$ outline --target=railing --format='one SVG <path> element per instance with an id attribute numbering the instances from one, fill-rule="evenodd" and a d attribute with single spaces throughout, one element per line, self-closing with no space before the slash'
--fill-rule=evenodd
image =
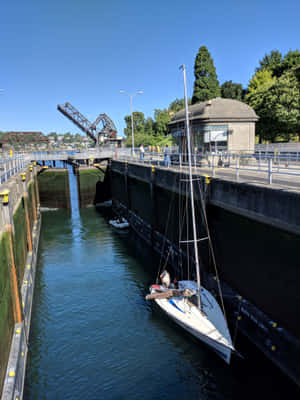
<path id="1" fill-rule="evenodd" d="M 256 175 L 261 177 L 270 184 L 273 182 L 274 176 L 281 176 L 284 180 L 289 181 L 293 180 L 300 184 L 300 153 L 279 154 L 275 153 L 265 153 L 261 152 L 253 154 L 241 154 L 221 152 L 219 154 L 213 153 L 201 154 L 203 153 L 192 154 L 192 163 L 194 169 L 202 168 L 202 170 L 214 176 L 227 173 L 227 171 L 231 171 L 231 177 L 239 181 L 241 173 L 243 176 L 243 180 L 253 180 Z M 59 160 L 71 158 L 76 159 L 90 159 L 94 160 L 104 158 L 108 158 L 137 163 L 157 165 L 168 168 L 172 168 L 183 169 L 187 167 L 187 155 L 175 152 L 151 152 L 145 151 L 142 155 L 138 148 L 133 151 L 129 148 L 113 148 L 111 149 L 95 149 L 76 151 L 65 151 L 43 152 L 16 154 L 13 157 L 5 156 L 0 159 L 0 182 L 3 183 L 12 176 L 20 171 L 33 160 L 39 161 L 44 160 Z"/>
<path id="2" fill-rule="evenodd" d="M 240 179 L 240 173 L 248 173 L 248 179 L 253 180 L 257 174 L 262 177 L 271 185 L 274 177 L 279 175 L 286 178 L 290 177 L 300 183 L 300 160 L 297 154 L 285 156 L 286 155 L 258 154 L 246 154 L 224 153 L 217 154 L 192 154 L 192 162 L 194 170 L 201 168 L 209 172 L 212 176 L 216 176 L 220 172 L 232 171 L 237 181 Z M 170 154 L 145 152 L 142 156 L 138 151 L 134 155 L 131 153 L 123 154 L 119 154 L 117 158 L 120 160 L 137 163 L 159 165 L 163 167 L 185 169 L 188 164 L 186 154 L 172 153 Z M 247 180 L 246 174 L 242 179 Z"/>
<path id="3" fill-rule="evenodd" d="M 296 152 L 300 153 L 300 142 L 292 142 L 286 143 L 282 142 L 284 143 L 277 143 L 257 144 L 255 146 L 255 151 L 257 152 L 261 151 L 262 152 L 274 152 L 278 153 L 283 152 L 289 152 L 291 153 Z"/>
<path id="4" fill-rule="evenodd" d="M 29 165 L 30 161 L 26 159 L 23 155 L 18 154 L 12 157 L 5 156 L 4 158 L 0 158 L 0 182 L 1 184 L 5 182 L 12 176 L 16 174 L 22 170 L 25 166 Z"/>

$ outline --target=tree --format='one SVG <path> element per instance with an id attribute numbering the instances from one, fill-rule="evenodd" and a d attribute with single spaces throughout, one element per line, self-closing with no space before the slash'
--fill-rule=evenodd
<path id="1" fill-rule="evenodd" d="M 289 140 L 292 134 L 298 133 L 298 138 L 300 141 L 300 85 L 293 71 L 289 71 L 284 74 L 276 81 L 267 97 L 267 101 L 270 103 L 270 107 L 272 111 L 273 117 L 281 127 L 281 137 L 285 140 Z"/>
<path id="2" fill-rule="evenodd" d="M 184 98 L 180 99 L 177 99 L 177 98 L 172 102 L 171 102 L 168 108 L 169 115 L 171 115 L 179 111 L 185 107 L 185 103 Z M 191 105 L 192 103 L 190 98 L 188 98 L 188 105 Z"/>
<path id="3" fill-rule="evenodd" d="M 282 63 L 282 73 L 286 72 L 288 70 L 293 69 L 297 67 L 300 67 L 300 54 L 299 50 L 294 50 L 296 51 L 290 51 L 285 55 L 283 60 Z"/>
<path id="4" fill-rule="evenodd" d="M 147 135 L 153 136 L 155 133 L 154 128 L 154 124 L 155 124 L 152 118 L 150 117 L 148 117 L 145 121 L 145 126 L 144 130 Z"/>
<path id="5" fill-rule="evenodd" d="M 170 123 L 170 115 L 168 111 L 169 110 L 163 109 L 165 110 L 155 109 L 154 116 L 155 121 L 154 125 L 155 129 L 155 134 L 158 136 L 164 136 L 166 133 L 167 135 L 168 125 L 169 121 Z"/>
<path id="6" fill-rule="evenodd" d="M 293 70 L 288 71 L 278 78 L 273 77 L 270 70 L 263 70 L 257 72 L 250 82 L 249 87 L 249 92 L 247 96 L 247 102 L 254 108 L 260 119 L 257 125 L 257 132 L 261 140 L 263 139 L 273 141 L 278 139 L 289 140 L 293 134 L 297 133 L 300 140 L 300 87 L 299 82 Z"/>
<path id="7" fill-rule="evenodd" d="M 219 83 L 213 61 L 208 50 L 205 46 L 201 46 L 199 50 L 195 61 L 194 72 L 195 78 L 193 95 L 192 100 L 192 104 L 195 104 L 199 102 L 208 100 L 220 96 L 220 90 Z"/>
<path id="8" fill-rule="evenodd" d="M 145 120 L 144 113 L 136 111 L 134 112 L 133 113 L 133 118 L 134 138 L 134 142 L 135 146 L 139 146 L 142 142 L 141 143 L 141 139 L 144 134 L 145 126 Z M 126 128 L 125 126 L 124 131 L 126 138 L 126 145 L 131 146 L 132 142 L 132 130 L 131 119 L 131 115 L 127 116 L 125 116 Z"/>
<path id="9" fill-rule="evenodd" d="M 221 86 L 221 96 L 222 98 L 226 98 L 235 99 L 241 101 L 243 100 L 243 89 L 241 84 L 235 83 L 234 84 L 231 80 L 224 82 Z"/>
<path id="10" fill-rule="evenodd" d="M 272 72 L 268 70 L 263 70 L 261 71 L 257 71 L 256 73 L 250 81 L 248 88 L 248 93 L 246 96 L 246 100 L 249 105 L 255 110 L 257 114 L 260 118 L 256 126 L 256 132 L 259 137 L 259 142 L 261 143 L 263 139 L 266 140 L 274 141 L 279 132 L 279 127 L 274 119 L 274 116 L 270 108 L 271 107 L 269 95 L 269 91 L 276 82 L 276 78 L 272 76 Z"/>
<path id="11" fill-rule="evenodd" d="M 272 50 L 269 54 L 265 54 L 265 55 L 262 60 L 259 61 L 260 65 L 261 66 L 256 69 L 256 73 L 263 70 L 267 70 L 271 71 L 272 75 L 275 76 L 279 77 L 281 75 L 282 71 L 282 54 L 277 50 Z"/>

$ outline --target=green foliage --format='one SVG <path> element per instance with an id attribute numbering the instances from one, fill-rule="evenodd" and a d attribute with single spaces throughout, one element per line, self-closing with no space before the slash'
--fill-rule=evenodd
<path id="1" fill-rule="evenodd" d="M 275 84 L 276 78 L 272 76 L 272 72 L 268 70 L 260 70 L 262 71 L 257 71 L 253 78 L 250 81 L 246 98 L 247 103 L 255 110 L 257 114 L 260 118 L 256 126 L 256 132 L 259 137 L 259 141 L 266 140 L 274 141 L 279 132 L 279 127 L 276 123 L 270 109 L 269 98 L 268 100 L 269 92 L 270 88 Z"/>
<path id="2" fill-rule="evenodd" d="M 243 100 L 243 96 L 244 92 L 241 84 L 235 83 L 234 84 L 231 80 L 224 82 L 221 86 L 221 97 L 224 98 L 235 99 L 241 101 Z"/>
<path id="3" fill-rule="evenodd" d="M 196 103 L 214 98 L 219 97 L 221 93 L 215 67 L 212 59 L 208 50 L 205 46 L 201 46 L 196 57 L 194 68 L 195 81 L 194 84 L 194 90 L 192 100 L 192 104 L 196 104 Z"/>
<path id="4" fill-rule="evenodd" d="M 300 137 L 300 87 L 299 82 L 293 72 L 287 72 L 280 77 L 273 86 L 269 96 L 271 97 L 269 100 L 274 118 L 282 127 L 282 131 L 283 139 L 289 140 L 290 136 L 290 133 L 298 133 Z"/>
<path id="5" fill-rule="evenodd" d="M 265 54 L 265 55 L 262 60 L 259 61 L 260 65 L 261 66 L 256 69 L 256 73 L 257 72 L 264 70 L 268 70 L 275 76 L 280 76 L 282 72 L 281 70 L 282 58 L 282 54 L 277 50 L 272 50 L 269 54 Z"/>
<path id="6" fill-rule="evenodd" d="M 177 98 L 172 102 L 171 102 L 168 108 L 169 114 L 171 115 L 179 111 L 185 107 L 185 105 L 184 98 L 181 99 L 177 99 Z M 188 101 L 188 105 L 191 105 L 192 103 L 192 101 L 189 97 Z"/>
<path id="7" fill-rule="evenodd" d="M 155 129 L 155 136 L 164 136 L 167 132 L 168 126 L 169 121 L 170 123 L 170 115 L 168 111 L 169 110 L 164 109 L 164 110 L 155 109 L 154 115 L 155 121 L 154 125 Z"/>
<path id="8" fill-rule="evenodd" d="M 300 131 L 300 86 L 295 74 L 292 70 L 285 73 L 278 78 L 273 77 L 270 70 L 262 70 L 257 72 L 251 80 L 248 88 L 249 92 L 246 98 L 249 105 L 252 106 L 261 119 L 257 124 L 257 132 L 260 138 L 260 141 L 265 140 L 275 141 L 279 139 L 289 140 L 292 134 Z"/>
<path id="9" fill-rule="evenodd" d="M 285 56 L 282 62 L 282 73 L 286 72 L 288 70 L 293 69 L 297 67 L 300 67 L 300 54 L 299 50 L 294 50 L 296 51 L 289 51 Z"/>
<path id="10" fill-rule="evenodd" d="M 134 141 L 135 147 L 139 147 L 142 143 L 145 146 L 161 146 L 165 144 L 171 144 L 171 136 L 166 137 L 168 129 L 168 124 L 171 118 L 170 113 L 167 109 L 161 110 L 159 109 L 155 109 L 154 114 L 154 120 L 149 116 L 146 120 L 142 112 L 133 112 Z M 131 115 L 125 117 L 126 126 L 124 131 L 126 138 L 125 144 L 130 147 L 132 144 L 132 138 Z"/>
<path id="11" fill-rule="evenodd" d="M 268 70 L 262 70 L 257 72 L 256 73 L 250 81 L 248 88 L 248 92 L 247 99 L 252 94 L 258 91 L 268 90 L 275 82 L 277 78 L 273 77 L 272 72 Z"/>

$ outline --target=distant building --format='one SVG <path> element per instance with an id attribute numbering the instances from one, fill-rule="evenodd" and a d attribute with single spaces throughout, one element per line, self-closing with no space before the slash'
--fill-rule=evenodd
<path id="1" fill-rule="evenodd" d="M 35 132 L 25 131 L 27 132 L 19 131 L 10 131 L 12 132 L 7 132 L 4 136 L 1 141 L 3 148 L 8 147 L 17 149 L 32 148 L 40 146 L 46 147 L 48 144 L 48 137 L 44 136 L 42 132 Z"/>
<path id="2" fill-rule="evenodd" d="M 212 152 L 222 150 L 233 152 L 254 152 L 255 146 L 255 124 L 259 117 L 251 107 L 244 103 L 237 100 L 220 98 L 210 100 L 193 105 L 188 108 L 189 114 L 190 132 L 191 132 L 193 152 L 204 152 L 208 151 Z M 179 147 L 181 153 L 186 153 L 187 149 L 185 127 L 185 110 L 183 109 L 174 115 L 171 121 L 168 125 L 170 131 Z"/>

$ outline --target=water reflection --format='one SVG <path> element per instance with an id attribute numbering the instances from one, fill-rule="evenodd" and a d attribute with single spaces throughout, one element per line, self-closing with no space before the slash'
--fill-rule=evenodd
<path id="1" fill-rule="evenodd" d="M 240 361 L 228 368 L 208 349 L 197 342 L 167 319 L 164 315 L 144 298 L 150 283 L 156 275 L 157 258 L 133 234 L 119 235 L 95 209 L 90 208 L 71 215 L 65 210 L 43 213 L 43 217 L 33 317 L 30 339 L 30 349 L 25 390 L 25 399 L 194 399 L 214 399 L 267 398 L 266 393 L 274 399 L 278 399 L 280 383 L 270 381 L 265 373 L 264 379 L 258 379 L 255 368 L 247 369 L 247 364 Z M 243 369 L 249 380 L 245 380 L 239 371 Z M 258 390 L 257 384 L 263 382 L 264 387 Z"/>

